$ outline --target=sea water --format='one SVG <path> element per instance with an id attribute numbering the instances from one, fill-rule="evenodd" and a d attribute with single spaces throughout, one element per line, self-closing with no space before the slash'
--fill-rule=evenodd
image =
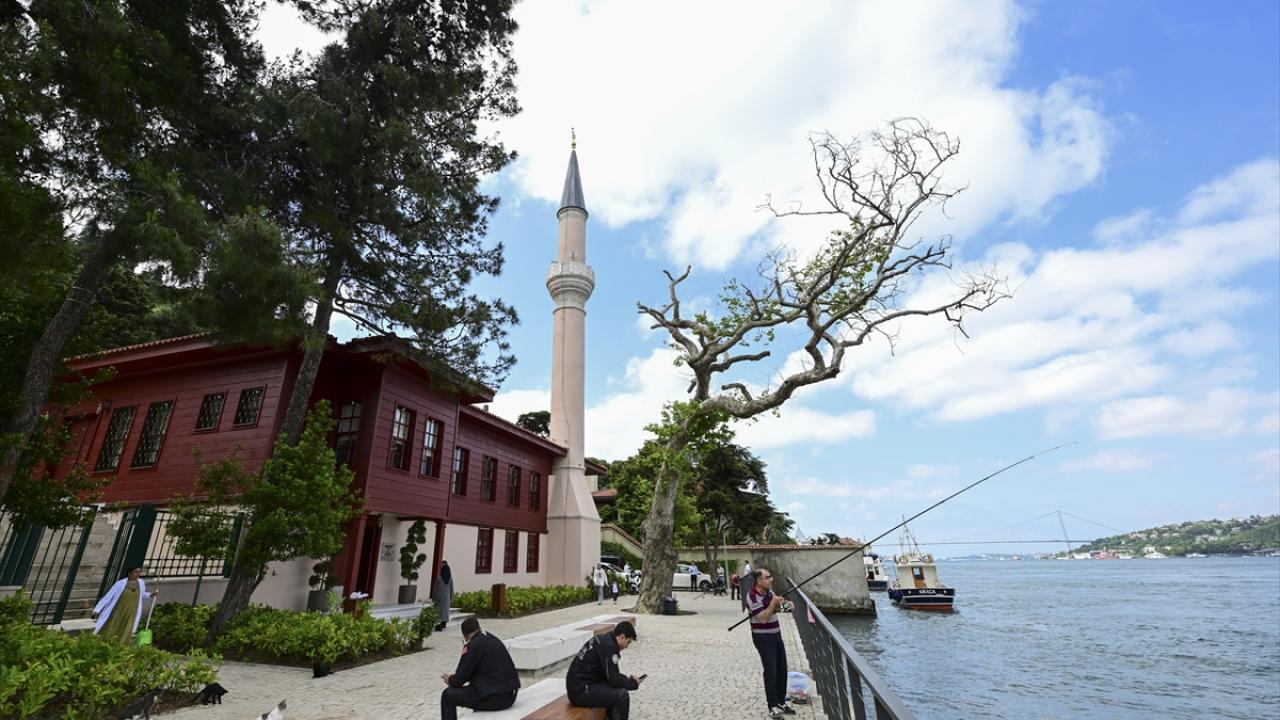
<path id="1" fill-rule="evenodd" d="M 1122 719 L 1280 718 L 1280 558 L 1173 558 L 1100 561 L 943 561 L 937 565 L 942 582 L 957 589 L 955 614 L 940 614 L 898 609 L 884 593 L 872 593 L 879 613 L 875 618 L 830 617 L 836 626 L 920 720 L 1015 718 L 1021 720 Z"/>

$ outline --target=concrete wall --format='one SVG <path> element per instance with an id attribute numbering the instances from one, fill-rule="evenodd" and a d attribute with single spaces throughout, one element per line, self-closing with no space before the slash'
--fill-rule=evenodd
<path id="1" fill-rule="evenodd" d="M 539 543 L 539 571 L 532 573 L 526 571 L 526 562 L 529 533 L 520 531 L 517 553 L 517 573 L 503 573 L 503 562 L 505 530 L 501 528 L 494 529 L 494 544 L 492 558 L 492 572 L 481 574 L 475 572 L 476 547 L 479 528 L 465 525 L 451 524 L 446 527 L 443 559 L 449 562 L 456 592 L 479 590 L 489 590 L 494 583 L 505 583 L 509 586 L 541 586 L 546 584 L 546 568 L 548 536 L 542 533 Z M 425 599 L 425 590 L 420 590 L 420 596 Z"/>
<path id="2" fill-rule="evenodd" d="M 307 582 L 314 561 L 304 558 L 284 563 L 273 563 L 269 565 L 268 574 L 253 594 L 251 602 L 285 609 L 305 610 L 308 588 Z M 196 579 L 182 579 L 178 580 L 165 580 L 149 583 L 148 590 L 160 589 L 160 603 L 190 603 L 196 592 Z M 204 578 L 199 587 L 197 602 L 207 604 L 220 602 L 226 587 L 226 579 L 218 576 Z"/>
<path id="3" fill-rule="evenodd" d="M 823 612 L 840 614 L 875 614 L 875 605 L 871 598 L 866 582 L 862 557 L 859 552 L 804 586 L 803 590 Z M 751 561 L 753 568 L 763 567 L 769 569 L 775 578 L 775 589 L 784 590 L 791 586 L 783 579 L 790 576 L 797 584 L 848 553 L 850 548 L 837 546 L 830 549 L 774 550 L 755 550 Z"/>

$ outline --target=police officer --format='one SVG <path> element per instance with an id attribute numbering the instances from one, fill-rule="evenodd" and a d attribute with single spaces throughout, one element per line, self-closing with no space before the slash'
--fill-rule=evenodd
<path id="1" fill-rule="evenodd" d="M 511 707 L 515 702 L 520 682 L 512 659 L 503 641 L 480 629 L 479 622 L 474 618 L 467 618 L 461 627 L 465 642 L 456 672 L 441 676 L 448 687 L 441 694 L 441 720 L 457 720 L 457 706 L 489 711 L 501 710 Z"/>
<path id="2" fill-rule="evenodd" d="M 619 668 L 620 652 L 628 647 L 636 639 L 636 630 L 630 621 L 622 621 L 616 625 L 611 635 L 596 635 L 581 648 L 572 662 L 566 676 L 566 690 L 571 706 L 607 708 L 609 720 L 629 720 L 629 691 L 637 690 L 641 679 L 634 676 L 623 676 Z"/>

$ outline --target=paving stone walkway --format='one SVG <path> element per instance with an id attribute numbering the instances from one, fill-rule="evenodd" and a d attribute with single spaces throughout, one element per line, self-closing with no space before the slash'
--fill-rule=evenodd
<path id="1" fill-rule="evenodd" d="M 678 594 L 681 610 L 695 611 L 695 615 L 638 617 L 638 641 L 622 654 L 622 669 L 629 674 L 650 674 L 640 690 L 632 694 L 632 717 L 636 720 L 747 720 L 767 718 L 759 662 L 745 624 L 730 633 L 725 629 L 742 616 L 736 599 Z M 270 709 L 282 699 L 288 700 L 287 720 L 427 720 L 439 717 L 440 674 L 454 670 L 462 643 L 459 629 L 454 625 L 430 637 L 425 651 L 313 679 L 309 670 L 228 661 L 221 668 L 219 682 L 229 690 L 221 706 L 192 706 L 168 716 L 179 720 L 249 720 Z M 580 620 L 630 605 L 624 596 L 616 607 L 607 601 L 603 608 L 592 603 L 510 620 L 481 620 L 482 626 L 504 639 Z M 791 614 L 781 614 L 790 669 L 809 672 Z M 819 704 L 798 708 L 797 720 L 825 720 Z M 564 668 L 548 676 L 564 678 Z"/>

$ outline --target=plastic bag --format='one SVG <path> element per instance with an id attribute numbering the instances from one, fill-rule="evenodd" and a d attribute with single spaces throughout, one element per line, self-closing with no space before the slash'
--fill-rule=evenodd
<path id="1" fill-rule="evenodd" d="M 787 695 L 792 701 L 796 701 L 802 703 L 808 702 L 811 684 L 811 679 L 805 674 L 800 672 L 792 671 L 788 672 L 787 683 Z"/>

